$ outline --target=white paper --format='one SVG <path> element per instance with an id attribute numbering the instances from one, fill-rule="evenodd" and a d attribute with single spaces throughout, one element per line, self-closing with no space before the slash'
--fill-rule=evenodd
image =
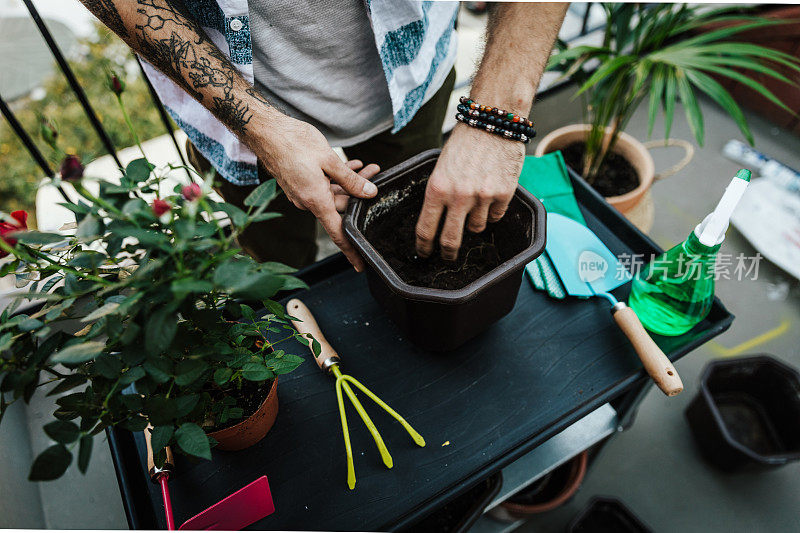
<path id="1" fill-rule="evenodd" d="M 756 249 L 766 258 L 796 278 L 800 279 L 800 195 L 788 191 L 768 179 L 760 178 L 753 180 L 734 213 L 731 222 Z"/>

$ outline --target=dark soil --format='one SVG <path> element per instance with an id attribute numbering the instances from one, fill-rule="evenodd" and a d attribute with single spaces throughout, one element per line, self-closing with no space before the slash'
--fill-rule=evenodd
<path id="1" fill-rule="evenodd" d="M 209 427 L 205 427 L 204 430 L 209 433 L 231 427 L 243 421 L 256 412 L 262 404 L 268 395 L 272 386 L 273 380 L 268 380 L 262 384 L 244 379 L 241 390 L 227 391 L 223 392 L 219 390 L 211 392 L 212 395 L 217 394 L 218 396 L 217 400 L 221 401 L 226 394 L 234 396 L 237 402 L 237 406 L 242 408 L 244 412 L 242 417 L 237 419 L 229 419 L 225 423 Z"/>
<path id="2" fill-rule="evenodd" d="M 618 196 L 634 190 L 639 184 L 638 174 L 631 164 L 623 157 L 615 153 L 611 153 L 602 164 L 592 186 L 597 192 L 606 197 Z M 583 158 L 585 151 L 585 142 L 575 142 L 561 150 L 566 164 L 580 174 L 583 169 Z"/>
<path id="3" fill-rule="evenodd" d="M 439 289 L 460 289 L 491 271 L 526 248 L 530 243 L 532 233 L 530 212 L 515 198 L 510 205 L 506 215 L 499 222 L 488 224 L 486 230 L 478 234 L 472 233 L 465 228 L 461 247 L 456 261 L 446 261 L 441 258 L 437 233 L 435 249 L 429 258 L 418 257 L 415 250 L 415 229 L 424 198 L 425 186 L 430 173 L 428 168 L 404 182 L 405 186 L 398 185 L 381 191 L 380 197 L 372 201 L 367 210 L 363 232 L 366 238 L 404 282 L 416 286 Z"/>

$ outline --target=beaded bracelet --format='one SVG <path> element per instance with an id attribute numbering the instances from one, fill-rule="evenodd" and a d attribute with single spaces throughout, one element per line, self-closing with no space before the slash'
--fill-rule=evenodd
<path id="1" fill-rule="evenodd" d="M 458 104 L 457 110 L 464 115 L 478 120 L 486 124 L 490 124 L 498 128 L 512 131 L 512 132 L 525 134 L 527 137 L 532 138 L 536 135 L 536 131 L 529 121 L 521 122 L 514 122 L 505 116 L 501 116 L 477 109 L 471 109 L 464 104 Z"/>
<path id="2" fill-rule="evenodd" d="M 481 113 L 482 112 L 491 115 L 516 123 L 533 128 L 535 124 L 530 120 L 513 113 L 508 113 L 504 110 L 489 106 L 480 105 L 463 95 L 460 99 L 460 103 L 468 107 L 468 108 L 474 116 L 473 112 Z"/>
<path id="3" fill-rule="evenodd" d="M 454 117 L 460 122 L 462 122 L 472 127 L 485 130 L 487 132 L 502 136 L 505 138 L 522 142 L 526 144 L 531 140 L 526 134 L 515 132 L 486 123 L 474 118 L 467 117 L 460 113 L 459 113 Z"/>
<path id="4" fill-rule="evenodd" d="M 486 116 L 484 111 L 481 115 L 475 116 L 465 115 L 460 108 L 456 116 L 456 120 L 474 128 L 478 128 L 514 141 L 519 141 L 527 145 L 537 132 L 530 126 L 524 126 L 518 122 L 513 122 L 491 115 Z M 524 128 L 524 132 L 519 130 Z"/>
<path id="5" fill-rule="evenodd" d="M 472 127 L 483 129 L 488 132 L 496 134 L 512 140 L 516 140 L 527 144 L 536 134 L 533 122 L 523 117 L 494 107 L 480 105 L 462 95 L 458 109 L 459 113 L 456 114 L 456 119 Z"/>

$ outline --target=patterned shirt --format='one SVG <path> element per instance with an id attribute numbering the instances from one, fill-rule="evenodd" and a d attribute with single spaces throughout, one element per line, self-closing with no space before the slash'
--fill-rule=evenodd
<path id="1" fill-rule="evenodd" d="M 397 132 L 410 121 L 425 101 L 440 88 L 455 61 L 457 41 L 454 26 L 459 4 L 454 2 L 407 0 L 365 0 L 368 14 L 390 95 L 394 122 L 392 133 Z M 169 113 L 198 149 L 227 181 L 239 185 L 258 184 L 257 160 L 253 153 L 203 106 L 150 64 L 144 62 L 145 71 Z M 231 61 L 247 81 L 254 82 L 248 0 L 184 0 L 184 5 L 210 38 Z"/>

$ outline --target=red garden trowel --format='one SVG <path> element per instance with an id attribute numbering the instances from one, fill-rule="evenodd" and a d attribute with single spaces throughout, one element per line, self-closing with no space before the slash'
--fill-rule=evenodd
<path id="1" fill-rule="evenodd" d="M 668 396 L 675 396 L 683 390 L 682 382 L 674 366 L 645 330 L 635 312 L 623 302 L 619 301 L 609 292 L 631 280 L 631 274 L 619 265 L 617 258 L 589 228 L 570 218 L 556 213 L 547 213 L 547 237 L 546 252 L 567 294 L 585 298 L 598 296 L 607 299 L 612 305 L 611 312 L 616 323 L 629 339 L 647 372 L 659 388 Z"/>
<path id="2" fill-rule="evenodd" d="M 184 522 L 178 529 L 183 530 L 240 530 L 273 513 L 275 509 L 266 475 L 261 477 Z M 170 448 L 166 447 L 166 461 L 162 468 L 156 468 L 151 444 L 150 427 L 144 431 L 147 447 L 148 471 L 153 482 L 160 484 L 166 517 L 167 530 L 175 530 L 174 520 L 167 482 L 174 469 L 174 462 Z"/>

